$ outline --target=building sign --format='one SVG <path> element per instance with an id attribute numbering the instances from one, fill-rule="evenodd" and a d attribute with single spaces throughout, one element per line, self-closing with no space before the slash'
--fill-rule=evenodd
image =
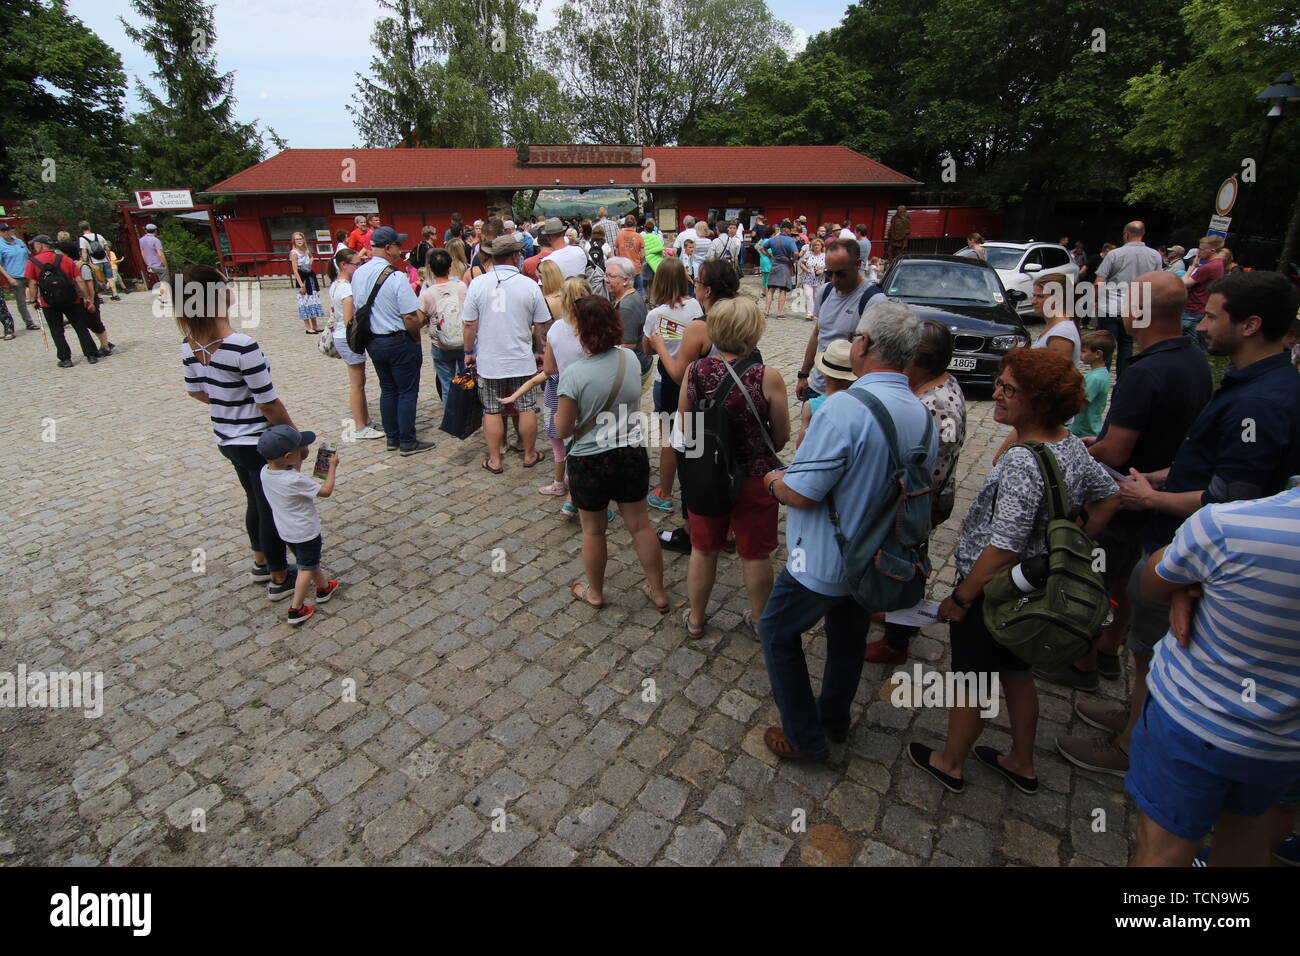
<path id="1" fill-rule="evenodd" d="M 333 203 L 334 213 L 338 215 L 361 214 L 379 213 L 377 198 L 348 198 L 342 199 L 334 198 Z"/>
<path id="2" fill-rule="evenodd" d="M 517 157 L 520 165 L 529 166 L 641 166 L 643 159 L 643 147 L 637 146 L 581 145 L 532 146 L 522 145 L 517 148 Z"/>
<path id="3" fill-rule="evenodd" d="M 1231 221 L 1231 217 L 1220 215 L 1216 215 L 1211 217 L 1210 223 L 1206 234 L 1227 237 Z"/>
<path id="4" fill-rule="evenodd" d="M 136 204 L 140 209 L 167 209 L 192 208 L 194 204 L 190 190 L 135 190 Z"/>
<path id="5" fill-rule="evenodd" d="M 328 229 L 319 229 L 315 231 L 315 241 L 319 243 L 328 243 L 332 240 Z"/>

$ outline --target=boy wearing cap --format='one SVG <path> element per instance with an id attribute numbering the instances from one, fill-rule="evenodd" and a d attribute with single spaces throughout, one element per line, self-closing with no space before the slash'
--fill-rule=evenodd
<path id="1" fill-rule="evenodd" d="M 321 526 L 315 503 L 316 497 L 327 497 L 333 492 L 338 462 L 338 453 L 331 455 L 327 477 L 321 485 L 299 473 L 299 469 L 316 437 L 312 431 L 301 432 L 289 425 L 275 425 L 264 431 L 257 441 L 258 452 L 268 461 L 261 473 L 263 491 L 272 510 L 277 532 L 294 554 L 298 570 L 292 602 L 287 617 L 287 624 L 298 626 L 314 613 L 314 607 L 305 603 L 309 584 L 316 583 L 316 604 L 327 602 L 339 585 L 338 579 L 326 580 L 320 568 L 322 545 Z"/>
<path id="2" fill-rule="evenodd" d="M 795 446 L 797 450 L 808 430 L 812 416 L 827 397 L 852 386 L 857 379 L 853 371 L 850 354 L 852 346 L 848 340 L 836 340 L 831 342 L 826 351 L 817 355 L 814 361 L 815 367 L 820 370 L 825 378 L 825 388 L 822 394 L 814 397 L 804 403 L 801 415 L 801 432 Z"/>

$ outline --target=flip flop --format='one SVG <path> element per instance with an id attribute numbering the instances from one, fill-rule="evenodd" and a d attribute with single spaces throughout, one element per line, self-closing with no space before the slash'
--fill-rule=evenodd
<path id="1" fill-rule="evenodd" d="M 570 591 L 574 599 L 581 601 L 591 607 L 597 609 L 604 608 L 603 602 L 599 603 L 595 603 L 588 600 L 586 596 L 589 589 L 588 585 L 582 582 L 577 582 L 571 586 Z"/>
<path id="2" fill-rule="evenodd" d="M 651 602 L 661 614 L 667 614 L 671 609 L 671 601 L 662 606 L 657 604 L 654 600 L 652 592 L 648 584 L 644 584 L 641 589 L 643 593 Z"/>
<path id="3" fill-rule="evenodd" d="M 8 333 L 3 336 L 4 341 L 11 340 L 15 339 L 15 335 L 11 333 Z"/>
<path id="4" fill-rule="evenodd" d="M 523 462 L 522 466 L 527 469 L 534 467 L 541 462 L 543 457 L 540 452 L 535 452 L 536 456 L 534 460 L 530 463 L 525 459 Z"/>
<path id="5" fill-rule="evenodd" d="M 504 467 L 494 469 L 490 467 L 487 458 L 482 463 L 482 468 L 494 474 L 499 475 L 504 473 Z"/>
<path id="6" fill-rule="evenodd" d="M 755 640 L 761 641 L 757 626 L 753 619 L 752 610 L 747 608 L 743 610 L 742 615 L 743 622 Z"/>

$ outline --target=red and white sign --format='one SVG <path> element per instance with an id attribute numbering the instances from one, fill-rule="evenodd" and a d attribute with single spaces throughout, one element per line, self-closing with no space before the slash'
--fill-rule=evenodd
<path id="1" fill-rule="evenodd" d="M 142 209 L 167 209 L 190 208 L 194 206 L 191 191 L 187 190 L 141 190 L 135 192 L 137 206 Z"/>
<path id="2" fill-rule="evenodd" d="M 1219 217 L 1228 216 L 1235 203 L 1239 189 L 1239 184 L 1235 175 L 1223 181 L 1216 193 L 1215 204 L 1215 212 Z"/>

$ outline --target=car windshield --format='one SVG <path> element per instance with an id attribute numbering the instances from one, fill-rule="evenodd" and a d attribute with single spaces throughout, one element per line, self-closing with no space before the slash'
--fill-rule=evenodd
<path id="1" fill-rule="evenodd" d="M 1023 249 L 984 245 L 987 260 L 995 269 L 1010 270 L 1016 270 L 1024 254 Z M 959 251 L 957 255 L 967 257 L 973 257 L 973 250 L 967 248 Z"/>
<path id="2" fill-rule="evenodd" d="M 890 275 L 887 295 L 915 299 L 937 299 L 997 304 L 1003 302 L 1002 293 L 995 272 L 975 265 L 970 266 L 948 261 L 904 261 L 898 263 Z"/>

